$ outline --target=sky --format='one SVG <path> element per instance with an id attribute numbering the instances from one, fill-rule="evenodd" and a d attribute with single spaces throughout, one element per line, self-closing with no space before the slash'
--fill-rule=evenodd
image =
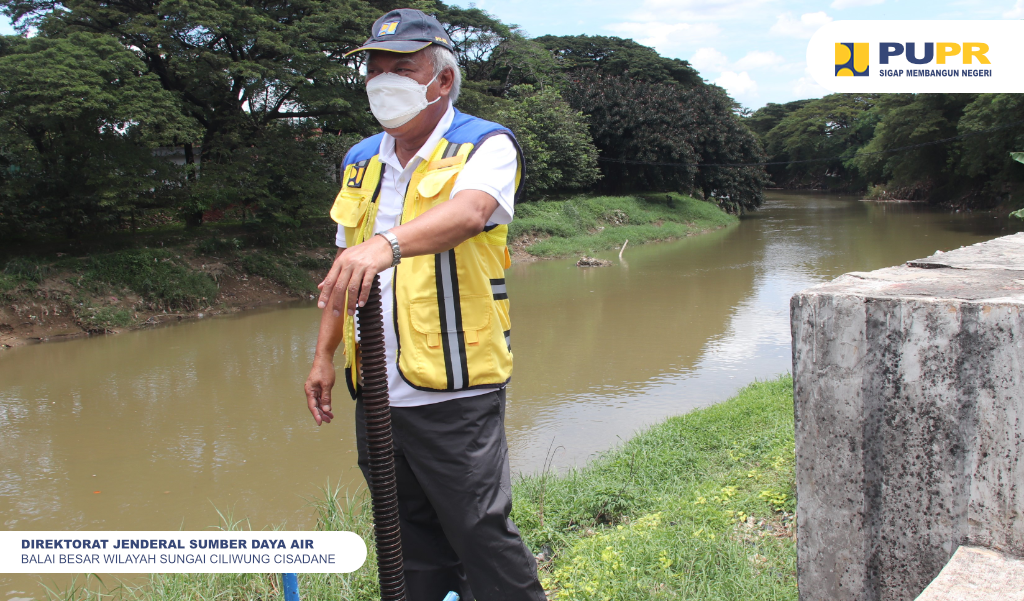
<path id="1" fill-rule="evenodd" d="M 722 86 L 744 106 L 754 110 L 770 102 L 782 103 L 805 98 L 818 98 L 826 93 L 806 72 L 805 56 L 807 42 L 817 28 L 832 20 L 915 19 L 1024 19 L 1024 0 L 611 0 L 447 0 L 448 4 L 481 8 L 506 23 L 519 25 L 527 35 L 613 35 L 632 39 L 656 49 L 663 56 L 688 60 L 706 80 Z M 14 33 L 9 21 L 0 16 L 0 34 Z"/>
<path id="2" fill-rule="evenodd" d="M 1024 19 L 1024 0 L 578 0 L 477 0 L 472 4 L 506 23 L 519 25 L 531 37 L 543 35 L 612 35 L 629 38 L 655 49 L 664 56 L 688 60 L 706 80 L 722 86 L 744 106 L 754 110 L 770 102 L 782 103 L 805 98 L 817 98 L 827 93 L 806 72 L 805 56 L 808 39 L 822 25 L 832 20 L 987 19 Z M 447 1 L 468 8 L 472 3 L 463 0 Z"/>

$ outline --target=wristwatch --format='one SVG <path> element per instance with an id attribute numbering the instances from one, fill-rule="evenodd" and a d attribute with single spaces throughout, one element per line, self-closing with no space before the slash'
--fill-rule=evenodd
<path id="1" fill-rule="evenodd" d="M 391 266 L 393 267 L 397 265 L 401 262 L 401 250 L 396 236 L 389 230 L 376 234 L 383 237 L 384 237 L 390 245 L 392 250 L 392 262 Z"/>

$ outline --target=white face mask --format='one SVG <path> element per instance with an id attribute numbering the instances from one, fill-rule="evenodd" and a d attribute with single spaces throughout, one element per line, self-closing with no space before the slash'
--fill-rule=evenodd
<path id="1" fill-rule="evenodd" d="M 421 84 L 414 79 L 392 73 L 382 73 L 369 80 L 365 85 L 372 112 L 384 128 L 397 128 L 408 122 L 428 106 L 441 99 L 441 97 L 428 102 L 426 98 L 427 88 L 436 79 L 437 75 L 426 85 Z"/>

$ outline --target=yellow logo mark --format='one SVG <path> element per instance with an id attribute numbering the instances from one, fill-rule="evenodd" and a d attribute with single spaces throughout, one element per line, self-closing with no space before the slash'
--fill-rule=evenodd
<path id="1" fill-rule="evenodd" d="M 870 73 L 868 69 L 869 63 L 869 43 L 835 43 L 835 76 L 866 76 Z"/>
<path id="2" fill-rule="evenodd" d="M 349 166 L 347 173 L 348 178 L 346 184 L 349 188 L 360 188 L 365 174 L 366 169 L 365 164 L 356 164 Z"/>
<path id="3" fill-rule="evenodd" d="M 395 34 L 399 22 L 394 20 L 393 22 L 383 23 L 377 35 L 379 36 Z"/>

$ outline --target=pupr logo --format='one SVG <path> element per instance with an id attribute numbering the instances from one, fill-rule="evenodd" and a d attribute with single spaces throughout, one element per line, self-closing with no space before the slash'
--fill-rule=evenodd
<path id="1" fill-rule="evenodd" d="M 835 43 L 835 76 L 839 77 L 846 76 L 865 76 L 869 75 L 869 43 L 851 43 Z"/>

